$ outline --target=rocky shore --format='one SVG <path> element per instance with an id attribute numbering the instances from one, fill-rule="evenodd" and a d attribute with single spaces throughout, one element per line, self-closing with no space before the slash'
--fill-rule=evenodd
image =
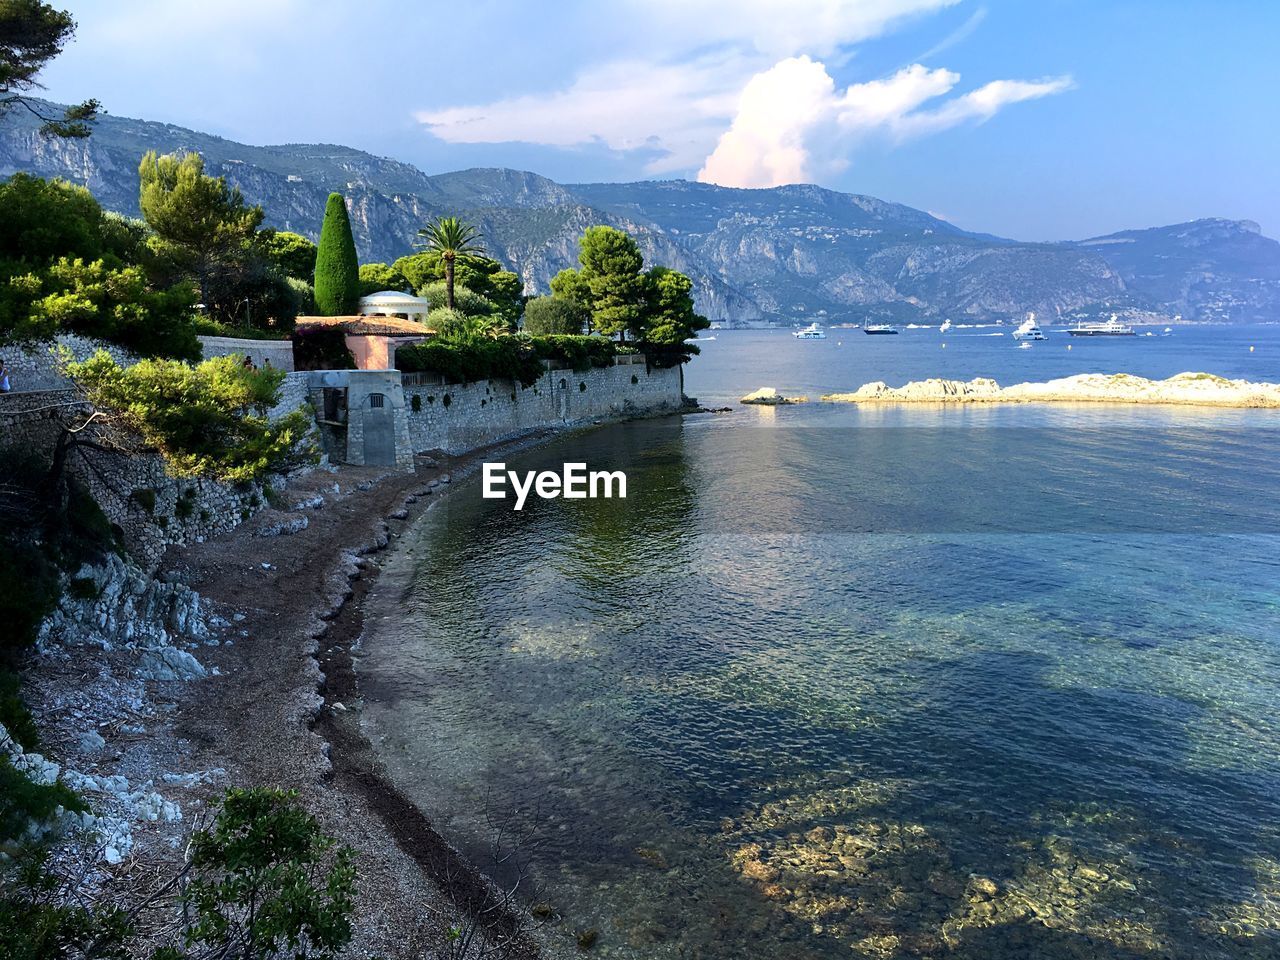
<path id="1" fill-rule="evenodd" d="M 78 572 L 79 596 L 68 594 L 43 631 L 39 653 L 27 671 L 27 685 L 43 733 L 45 755 L 22 757 L 22 766 L 62 778 L 87 797 L 94 809 L 83 836 L 94 868 L 85 892 L 134 902 L 144 899 L 181 867 L 186 840 L 229 786 L 263 785 L 293 789 L 329 834 L 355 849 L 358 877 L 356 928 L 349 956 L 420 957 L 442 946 L 450 927 L 470 912 L 494 909 L 491 886 L 381 774 L 380 764 L 361 732 L 349 651 L 363 629 L 362 597 L 378 571 L 377 555 L 459 478 L 488 457 L 509 454 L 544 439 L 541 434 L 455 458 L 419 458 L 416 474 L 377 468 L 320 469 L 291 483 L 271 508 L 221 538 L 169 549 L 154 579 L 114 556 Z M 516 947 L 509 957 L 538 957 L 540 948 L 524 931 L 524 918 L 513 914 L 497 919 Z"/>
<path id="2" fill-rule="evenodd" d="M 1231 408 L 1280 408 L 1280 384 L 1262 383 L 1228 379 L 1205 373 L 1186 372 L 1163 380 L 1152 380 L 1127 374 L 1085 374 L 1038 383 L 1025 383 L 1002 387 L 993 379 L 979 378 L 968 381 L 937 379 L 910 382 L 900 387 L 891 387 L 882 381 L 865 384 L 854 392 L 829 394 L 822 397 L 824 402 L 873 403 L 1104 403 L 1205 406 Z"/>

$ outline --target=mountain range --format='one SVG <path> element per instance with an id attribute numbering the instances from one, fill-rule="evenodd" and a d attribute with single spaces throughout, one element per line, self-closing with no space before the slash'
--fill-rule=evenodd
<path id="1" fill-rule="evenodd" d="M 210 173 L 224 175 L 265 211 L 267 224 L 316 238 L 330 191 L 346 195 L 361 261 L 390 261 L 412 251 L 417 230 L 428 220 L 447 213 L 478 224 L 489 252 L 522 276 L 528 293 L 545 292 L 554 273 L 576 263 L 578 237 L 591 224 L 614 225 L 636 235 L 647 261 L 677 268 L 694 278 L 699 309 L 713 320 L 729 323 L 888 320 L 936 324 L 951 319 L 1005 319 L 1033 311 L 1048 319 L 1089 316 L 1112 311 L 1158 318 L 1236 322 L 1280 319 L 1280 243 L 1263 236 L 1253 222 L 1213 219 L 1058 243 L 1026 243 L 973 232 L 904 205 L 809 185 L 747 190 L 683 181 L 563 185 L 532 173 L 505 169 L 477 169 L 429 175 L 408 164 L 342 146 L 319 144 L 247 145 L 165 123 L 104 116 L 86 141 L 42 137 L 35 118 L 13 110 L 0 123 L 0 177 L 21 171 L 83 183 L 107 209 L 138 216 L 138 161 L 146 150 L 200 152 Z"/>

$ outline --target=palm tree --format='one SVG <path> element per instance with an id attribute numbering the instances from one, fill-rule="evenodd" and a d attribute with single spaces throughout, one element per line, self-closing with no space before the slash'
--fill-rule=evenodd
<path id="1" fill-rule="evenodd" d="M 454 289 L 455 262 L 458 257 L 482 255 L 484 251 L 478 229 L 454 217 L 442 217 L 417 232 L 428 250 L 439 255 L 445 266 L 445 275 L 447 306 L 451 309 L 455 308 Z"/>

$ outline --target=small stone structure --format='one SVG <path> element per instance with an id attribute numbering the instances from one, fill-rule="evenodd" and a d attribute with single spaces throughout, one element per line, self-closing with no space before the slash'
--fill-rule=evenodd
<path id="1" fill-rule="evenodd" d="M 248 356 L 259 369 L 269 366 L 289 372 L 294 370 L 293 347 L 291 340 L 267 340 L 206 336 L 198 336 L 205 360 L 228 355 Z"/>

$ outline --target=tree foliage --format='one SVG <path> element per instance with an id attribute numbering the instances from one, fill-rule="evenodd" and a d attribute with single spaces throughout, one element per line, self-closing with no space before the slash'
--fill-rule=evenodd
<path id="1" fill-rule="evenodd" d="M 586 230 L 582 238 L 579 256 L 581 278 L 589 292 L 593 329 L 605 335 L 618 335 L 621 340 L 629 333 L 639 339 L 642 335 L 647 306 L 647 285 L 642 274 L 643 258 L 634 239 L 623 231 L 608 226 L 594 226 Z"/>
<path id="2" fill-rule="evenodd" d="M 695 311 L 692 280 L 682 273 L 659 265 L 646 272 L 649 304 L 643 330 L 643 340 L 652 357 L 660 354 L 664 359 L 674 359 L 683 362 L 700 351 L 696 344 L 689 342 L 701 330 L 709 327 L 709 321 Z"/>
<path id="3" fill-rule="evenodd" d="M 522 282 L 515 273 L 505 270 L 499 261 L 480 255 L 469 255 L 455 259 L 455 291 L 463 287 L 489 301 L 493 309 L 510 331 L 514 330 L 523 311 L 524 299 Z M 397 260 L 392 266 L 405 277 L 414 291 L 425 296 L 424 290 L 446 280 L 446 263 L 439 253 L 429 251 L 408 256 Z"/>
<path id="4" fill-rule="evenodd" d="M 418 235 L 428 252 L 437 255 L 443 264 L 448 308 L 454 308 L 455 273 L 457 262 L 460 258 L 483 256 L 480 233 L 477 228 L 454 217 L 441 217 L 419 230 Z"/>
<path id="5" fill-rule="evenodd" d="M 552 302 L 585 310 L 594 331 L 623 338 L 628 334 L 642 343 L 651 360 L 661 367 L 684 362 L 700 351 L 691 340 L 710 323 L 695 311 L 692 281 L 683 273 L 658 265 L 645 272 L 640 250 L 631 236 L 611 227 L 599 226 L 587 229 L 581 241 L 580 269 L 564 269 L 551 280 Z"/>
<path id="6" fill-rule="evenodd" d="M 38 0 L 5 0 L 0 5 L 0 116 L 16 106 L 25 109 L 43 122 L 41 132 L 47 135 L 76 138 L 88 137 L 100 106 L 97 100 L 90 100 L 67 109 L 61 117 L 48 115 L 29 95 L 40 86 L 36 77 L 47 63 L 59 54 L 75 33 L 75 24 L 70 14 Z"/>
<path id="7" fill-rule="evenodd" d="M 342 316 L 355 314 L 359 297 L 359 265 L 348 213 L 342 194 L 331 193 L 327 201 L 317 254 L 314 281 L 316 307 L 319 314 L 326 316 Z"/>
<path id="8" fill-rule="evenodd" d="M 0 186 L 0 342 L 46 340 L 65 331 L 114 342 L 140 353 L 193 359 L 200 355 L 190 317 L 196 294 L 187 284 L 159 285 L 150 275 L 152 260 L 145 241 L 145 229 L 139 223 L 105 213 L 85 188 L 66 183 L 18 174 Z"/>
<path id="9" fill-rule="evenodd" d="M 258 240 L 263 256 L 284 276 L 311 284 L 314 278 L 317 253 L 317 245 L 307 238 L 296 233 L 268 228 L 258 233 Z"/>
<path id="10" fill-rule="evenodd" d="M 192 277 L 198 285 L 202 302 L 208 305 L 215 274 L 242 262 L 264 216 L 261 207 L 247 205 L 239 189 L 230 186 L 224 178 L 205 175 L 203 158 L 195 153 L 161 155 L 149 150 L 139 165 L 140 187 L 139 202 L 144 218 L 155 234 L 155 246 L 180 274 Z"/>
<path id="11" fill-rule="evenodd" d="M 411 292 L 412 288 L 408 280 L 396 267 L 382 263 L 360 264 L 359 271 L 359 296 L 366 296 L 385 291 Z"/>
<path id="12" fill-rule="evenodd" d="M 525 304 L 523 331 L 531 335 L 574 335 L 582 333 L 588 318 L 588 311 L 576 301 L 549 297 L 534 297 Z"/>
<path id="13" fill-rule="evenodd" d="M 123 369 L 103 350 L 83 362 L 67 364 L 67 372 L 112 428 L 140 437 L 143 443 L 163 455 L 168 471 L 177 476 L 212 476 L 227 482 L 252 481 L 271 471 L 281 470 L 314 455 L 307 438 L 311 422 L 303 411 L 294 411 L 276 420 L 269 420 L 266 413 L 278 400 L 284 371 L 245 369 L 236 355 L 219 357 L 194 365 L 152 358 Z"/>

